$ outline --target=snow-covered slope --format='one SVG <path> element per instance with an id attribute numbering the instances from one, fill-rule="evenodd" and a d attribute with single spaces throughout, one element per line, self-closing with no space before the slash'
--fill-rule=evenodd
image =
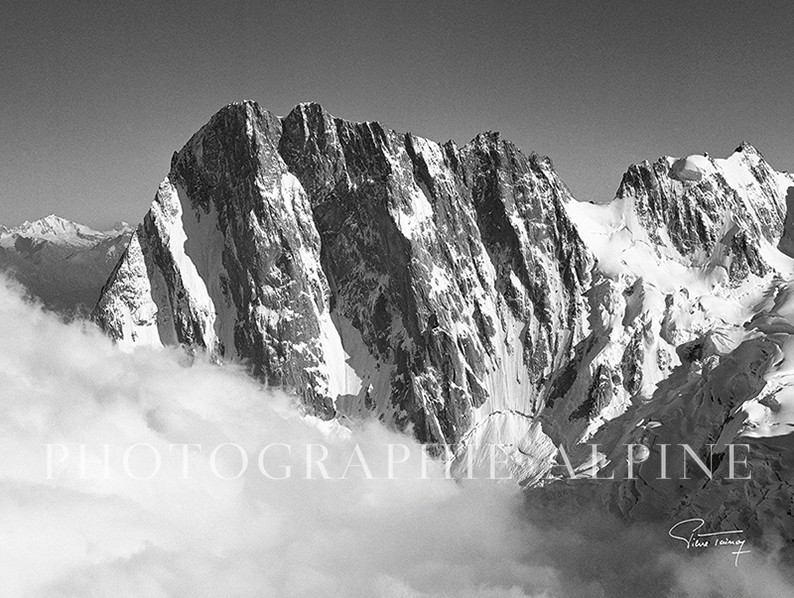
<path id="1" fill-rule="evenodd" d="M 0 269 L 9 272 L 27 287 L 30 293 L 52 309 L 71 314 L 88 314 L 96 301 L 100 290 L 126 246 L 131 234 L 131 228 L 125 223 L 119 223 L 113 230 L 100 232 L 51 214 L 45 218 L 13 227 L 0 226 Z"/>
<path id="2" fill-rule="evenodd" d="M 742 529 L 756 541 L 778 535 L 791 539 L 794 528 L 794 465 L 784 451 L 792 446 L 793 423 L 786 397 L 791 390 L 789 337 L 794 331 L 790 300 L 794 261 L 777 249 L 780 238 L 792 232 L 786 202 L 794 190 L 794 176 L 774 171 L 756 150 L 745 142 L 727 160 L 698 156 L 667 158 L 630 167 L 613 202 L 606 205 L 567 203 L 566 208 L 598 262 L 591 298 L 592 334 L 576 348 L 576 356 L 562 371 L 541 415 L 544 431 L 556 446 L 563 447 L 583 478 L 615 476 L 616 483 L 557 483 L 533 492 L 549 492 L 600 501 L 630 518 L 703 519 L 714 529 Z M 727 444 L 750 443 L 748 466 L 737 473 L 752 479 L 731 479 Z M 671 449 L 662 470 L 663 446 L 674 447 L 687 443 L 714 472 L 711 478 L 690 462 L 686 472 L 681 449 Z M 634 452 L 643 463 L 632 466 L 636 479 L 628 479 L 627 448 L 630 444 L 640 445 Z M 525 455 L 517 455 L 518 468 L 527 467 Z M 594 467 L 592 444 L 599 446 Z"/>
<path id="3" fill-rule="evenodd" d="M 639 398 L 650 399 L 658 385 L 680 364 L 679 348 L 709 333 L 725 352 L 738 340 L 755 306 L 781 276 L 790 273 L 794 262 L 775 248 L 783 232 L 788 188 L 794 188 L 794 176 L 775 172 L 755 149 L 745 142 L 727 160 L 695 155 L 680 159 L 666 157 L 629 167 L 612 203 L 601 205 L 568 201 L 565 207 L 597 261 L 595 284 L 589 292 L 592 335 L 578 347 L 574 359 L 556 376 L 544 416 L 555 436 L 571 444 L 590 436 L 605 419 L 613 419 Z"/>

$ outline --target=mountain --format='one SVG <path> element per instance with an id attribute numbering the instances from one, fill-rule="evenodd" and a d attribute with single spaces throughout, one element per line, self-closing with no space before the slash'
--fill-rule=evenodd
<path id="1" fill-rule="evenodd" d="M 95 313 L 101 325 L 120 341 L 196 344 L 224 359 L 246 359 L 264 380 L 296 389 L 315 413 L 356 417 L 366 413 L 402 426 L 412 425 L 417 436 L 430 442 L 456 443 L 472 426 L 496 413 L 515 412 L 522 425 L 537 403 L 545 380 L 583 334 L 584 291 L 592 262 L 562 206 L 571 197 L 546 158 L 524 155 L 496 134 L 482 135 L 462 149 L 388 131 L 376 123 L 355 124 L 331 117 L 317 105 L 301 105 L 281 121 L 250 101 L 224 108 L 176 154 L 151 208 L 106 287 Z"/>
<path id="2" fill-rule="evenodd" d="M 68 314 L 88 314 L 99 296 L 99 292 L 125 248 L 132 231 L 126 223 L 119 223 L 114 230 L 101 232 L 53 215 L 38 220 L 24 223 L 15 227 L 0 226 L 0 269 L 10 274 L 24 284 L 30 293 L 50 308 Z"/>
<path id="3" fill-rule="evenodd" d="M 354 421 L 372 417 L 411 431 L 423 442 L 446 444 L 464 466 L 470 454 L 476 467 L 485 467 L 485 444 L 501 444 L 514 477 L 543 500 L 569 493 L 591 495 L 629 518 L 660 517 L 697 512 L 714 525 L 743 525 L 758 536 L 770 528 L 784 535 L 794 528 L 790 460 L 780 456 L 790 427 L 787 353 L 794 323 L 790 320 L 793 176 L 776 171 L 746 142 L 724 160 L 701 154 L 630 165 L 612 202 L 601 206 L 575 201 L 547 158 L 523 152 L 496 133 L 484 133 L 462 147 L 333 117 L 316 104 L 302 104 L 280 119 L 250 101 L 224 107 L 175 155 L 151 207 L 103 289 L 93 317 L 119 343 L 193 346 L 208 351 L 217 361 L 244 361 L 261 380 L 297 391 L 311 414 Z M 662 445 L 684 443 L 716 468 L 711 476 L 695 471 L 681 484 L 683 459 L 669 463 L 670 480 L 659 479 Z M 727 443 L 750 442 L 749 468 L 759 482 L 728 480 Z M 565 452 L 583 478 L 616 474 L 617 483 L 554 480 Z M 627 476 L 626 444 L 634 444 L 643 459 L 637 480 Z"/>
<path id="4" fill-rule="evenodd" d="M 787 191 L 794 186 L 793 175 L 775 172 L 752 146 L 743 143 L 728 159 L 713 159 L 706 156 L 664 157 L 655 162 L 630 166 L 613 201 L 606 205 L 568 202 L 567 210 L 597 261 L 595 284 L 588 292 L 591 296 L 591 336 L 577 348 L 577 355 L 561 372 L 549 397 L 549 407 L 587 396 L 586 403 L 573 404 L 567 420 L 561 416 L 555 425 L 568 429 L 577 421 L 592 434 L 600 412 L 618 413 L 637 396 L 650 397 L 659 383 L 684 360 L 679 356 L 684 347 L 704 334 L 734 339 L 753 316 L 755 306 L 780 284 L 781 277 L 792 274 L 792 261 L 775 247 L 783 232 Z M 579 438 L 569 430 L 562 436 Z"/>
<path id="5" fill-rule="evenodd" d="M 794 498 L 794 462 L 786 455 L 794 425 L 791 409 L 792 316 L 791 292 L 794 261 L 777 248 L 791 232 L 788 205 L 794 189 L 794 176 L 774 171 L 753 146 L 744 143 L 726 160 L 705 156 L 667 157 L 629 167 L 613 201 L 606 205 L 567 203 L 569 214 L 597 259 L 595 284 L 589 292 L 593 300 L 591 335 L 576 348 L 576 355 L 559 374 L 539 420 L 555 446 L 563 447 L 583 479 L 554 485 L 554 500 L 587 496 L 632 519 L 703 519 L 714 529 L 742 529 L 751 539 L 776 544 L 775 535 L 791 539 L 794 523 L 790 507 Z M 685 460 L 680 444 L 688 444 L 712 472 L 711 476 Z M 731 474 L 729 443 L 750 445 L 736 461 L 748 460 Z M 645 461 L 629 477 L 626 446 L 632 444 Z M 592 484 L 592 476 L 617 478 L 616 483 Z M 524 468 L 533 471 L 538 464 L 518 454 Z M 549 500 L 545 490 L 530 490 L 538 500 Z M 749 480 L 729 479 L 749 475 Z"/>

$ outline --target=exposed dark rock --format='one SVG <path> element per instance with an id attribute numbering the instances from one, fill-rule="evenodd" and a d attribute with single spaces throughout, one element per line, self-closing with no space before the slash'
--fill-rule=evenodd
<path id="1" fill-rule="evenodd" d="M 462 149 L 387 130 L 377 123 L 353 123 L 332 117 L 316 104 L 302 104 L 281 121 L 249 101 L 224 108 L 173 158 L 171 171 L 136 237 L 143 264 L 136 264 L 131 253 L 109 283 L 95 313 L 98 321 L 117 338 L 139 338 L 154 326 L 160 342 L 203 346 L 222 358 L 237 357 L 250 361 L 256 374 L 269 383 L 296 389 L 314 411 L 330 417 L 334 403 L 348 415 L 369 411 L 402 427 L 411 425 L 420 440 L 455 442 L 470 428 L 473 410 L 489 402 L 536 401 L 550 372 L 567 360 L 573 344 L 582 336 L 583 298 L 593 262 L 562 206 L 571 196 L 546 159 L 525 155 L 495 134 L 480 135 Z M 343 365 L 330 354 L 327 337 L 344 347 L 361 386 L 334 393 L 328 382 Z M 516 361 L 517 379 L 503 380 L 505 361 Z M 173 242 L 189 229 L 182 259 Z M 143 283 L 136 297 L 130 297 L 129 279 Z"/>

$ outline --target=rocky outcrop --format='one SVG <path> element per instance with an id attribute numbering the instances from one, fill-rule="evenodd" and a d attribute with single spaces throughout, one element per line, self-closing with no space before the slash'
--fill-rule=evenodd
<path id="1" fill-rule="evenodd" d="M 789 257 L 794 257 L 794 183 L 788 187 L 786 194 L 786 212 L 783 229 L 783 234 L 778 245 L 779 250 Z"/>
<path id="2" fill-rule="evenodd" d="M 769 322 L 769 306 L 759 306 L 761 311 L 748 326 L 750 334 L 725 345 L 708 335 L 682 346 L 682 362 L 655 389 L 649 399 L 634 402 L 623 413 L 602 425 L 587 441 L 591 444 L 570 447 L 569 457 L 579 472 L 579 478 L 528 490 L 534 500 L 563 502 L 587 500 L 631 520 L 679 522 L 691 518 L 701 518 L 709 530 L 740 530 L 748 543 L 764 545 L 768 549 L 793 549 L 790 540 L 794 526 L 791 505 L 794 498 L 794 463 L 790 458 L 792 422 L 755 434 L 760 417 L 747 417 L 747 411 L 786 412 L 792 402 L 791 386 L 781 387 L 777 381 L 791 373 L 787 358 L 792 331 L 764 330 L 756 321 Z M 583 405 L 597 405 L 599 389 L 610 383 L 599 368 L 595 391 Z M 600 458 L 591 469 L 592 457 L 592 446 L 596 446 Z M 627 450 L 632 452 L 635 462 L 629 470 Z"/>

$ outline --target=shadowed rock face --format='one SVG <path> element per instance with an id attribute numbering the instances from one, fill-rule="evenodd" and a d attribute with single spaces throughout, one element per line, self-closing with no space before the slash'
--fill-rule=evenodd
<path id="1" fill-rule="evenodd" d="M 584 294 L 593 262 L 562 206 L 571 197 L 547 159 L 525 155 L 495 134 L 481 135 L 462 149 L 383 129 L 378 123 L 353 123 L 332 117 L 316 104 L 301 105 L 281 121 L 249 101 L 224 108 L 173 157 L 172 166 L 130 248 L 106 286 L 95 312 L 95 319 L 119 341 L 180 343 L 205 347 L 220 358 L 247 359 L 262 380 L 298 390 L 312 411 L 324 416 L 372 414 L 403 427 L 410 425 L 421 440 L 456 443 L 478 417 L 473 411 L 513 405 L 530 412 L 539 404 L 545 381 L 583 335 Z"/>
<path id="2" fill-rule="evenodd" d="M 778 248 L 785 254 L 790 257 L 794 257 L 794 184 L 787 189 L 786 202 L 786 212 L 784 224 L 784 231 L 779 243 Z"/>

